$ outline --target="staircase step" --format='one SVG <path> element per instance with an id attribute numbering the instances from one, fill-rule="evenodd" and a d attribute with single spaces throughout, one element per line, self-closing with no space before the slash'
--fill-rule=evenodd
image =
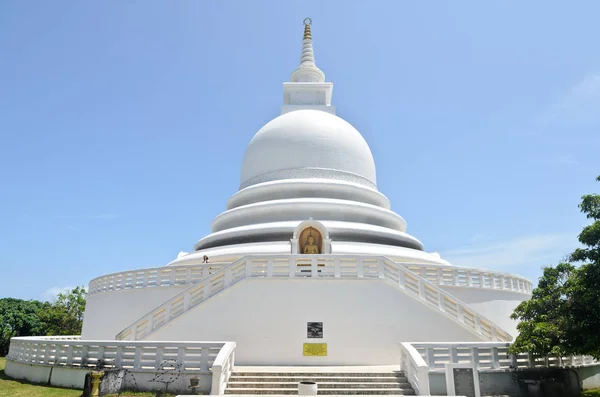
<path id="1" fill-rule="evenodd" d="M 363 389 L 380 389 L 409 388 L 411 387 L 409 383 L 390 382 L 368 383 L 357 383 L 335 382 L 328 381 L 322 382 L 317 382 L 319 390 L 334 389 L 346 389 L 350 388 Z M 233 382 L 229 381 L 228 386 L 230 388 L 254 388 L 258 389 L 263 388 L 282 388 L 289 389 L 287 388 L 298 389 L 298 382 L 281 382 L 259 383 Z"/>
<path id="2" fill-rule="evenodd" d="M 412 389 L 407 389 L 398 388 L 394 389 L 327 389 L 325 390 L 321 389 L 317 390 L 319 395 L 344 394 L 344 395 L 351 394 L 383 395 L 388 395 L 407 396 L 416 394 Z M 233 389 L 227 388 L 224 394 L 252 394 L 256 395 L 267 394 L 294 394 L 298 395 L 298 389 L 281 389 L 283 388 L 265 389 L 239 388 Z"/>
<path id="3" fill-rule="evenodd" d="M 271 382 L 297 382 L 304 381 L 327 382 L 363 383 L 392 382 L 398 382 L 405 383 L 407 382 L 407 378 L 403 376 L 388 376 L 366 377 L 337 376 L 333 377 L 321 376 L 318 375 L 314 376 L 264 376 L 242 376 L 232 375 L 230 378 L 230 382 L 256 382 L 260 383 Z"/>
<path id="4" fill-rule="evenodd" d="M 262 377 L 266 376 L 273 377 L 280 377 L 284 376 L 291 377 L 370 377 L 395 377 L 399 376 L 401 377 L 405 376 L 403 371 L 385 372 L 241 372 L 233 371 L 231 376 L 245 376 Z"/>

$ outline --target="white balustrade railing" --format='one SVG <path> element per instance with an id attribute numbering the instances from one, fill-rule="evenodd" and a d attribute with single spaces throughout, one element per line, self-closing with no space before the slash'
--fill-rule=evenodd
<path id="1" fill-rule="evenodd" d="M 211 369 L 212 375 L 212 382 L 211 395 L 221 395 L 225 394 L 225 390 L 230 377 L 233 371 L 235 356 L 235 349 L 236 345 L 235 342 L 227 342 L 223 347 L 215 359 Z"/>
<path id="2" fill-rule="evenodd" d="M 92 295 L 97 293 L 139 288 L 162 287 L 193 284 L 216 272 L 230 263 L 212 263 L 208 265 L 193 265 L 167 266 L 119 272 L 98 277 L 90 281 L 88 289 L 88 295 Z M 523 277 L 506 273 L 498 272 L 482 269 L 461 267 L 400 262 L 401 265 L 416 273 L 435 285 L 506 290 L 530 294 L 533 287 L 531 282 Z M 345 260 L 357 262 L 361 260 L 361 256 L 345 256 Z"/>
<path id="3" fill-rule="evenodd" d="M 533 284 L 525 278 L 520 276 L 506 273 L 492 271 L 484 269 L 461 267 L 438 265 L 425 265 L 409 263 L 401 263 L 406 267 L 434 284 L 442 286 L 451 286 L 477 288 L 485 288 L 502 290 L 506 290 L 531 294 L 533 288 Z"/>
<path id="4" fill-rule="evenodd" d="M 430 395 L 429 372 L 429 367 L 420 354 L 410 343 L 400 343 L 400 368 L 404 373 L 414 390 L 416 395 L 422 395 L 426 396 Z"/>
<path id="5" fill-rule="evenodd" d="M 227 264 L 221 263 L 212 264 L 171 266 L 167 266 L 135 270 L 114 273 L 98 277 L 90 281 L 88 289 L 88 295 L 104 292 L 138 288 L 161 287 L 193 284 L 205 278 L 219 270 Z"/>
<path id="6" fill-rule="evenodd" d="M 190 287 L 148 313 L 118 334 L 116 340 L 140 340 L 172 320 L 193 308 L 204 301 L 246 278 L 299 278 L 303 277 L 341 279 L 379 278 L 386 280 L 405 292 L 437 310 L 443 315 L 454 320 L 485 340 L 494 341 L 507 341 L 513 339 L 509 334 L 462 302 L 432 283 L 401 265 L 382 257 L 351 257 L 331 255 L 289 255 L 285 256 L 249 256 L 242 258 Z"/>
<path id="7" fill-rule="evenodd" d="M 444 371 L 447 363 L 473 364 L 477 369 L 499 369 L 545 367 L 578 366 L 595 364 L 596 362 L 591 356 L 547 357 L 536 357 L 526 353 L 515 355 L 511 355 L 507 352 L 511 343 L 487 342 L 453 343 L 410 343 L 420 354 L 430 371 Z"/>
<path id="8" fill-rule="evenodd" d="M 105 368 L 121 368 L 144 372 L 152 372 L 157 370 L 164 361 L 180 363 L 183 372 L 208 373 L 216 359 L 223 350 L 227 352 L 223 359 L 229 362 L 229 367 L 233 366 L 233 353 L 235 349 L 235 342 L 187 342 L 129 341 L 125 342 L 110 340 L 81 340 L 77 337 L 53 337 L 17 337 L 11 338 L 8 359 L 13 361 L 31 364 L 84 367 L 92 368 L 100 365 Z"/>

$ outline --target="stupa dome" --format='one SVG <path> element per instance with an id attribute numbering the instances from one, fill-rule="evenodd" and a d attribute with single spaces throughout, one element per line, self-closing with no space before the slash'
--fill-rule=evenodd
<path id="1" fill-rule="evenodd" d="M 354 182 L 376 188 L 376 173 L 374 159 L 367 143 L 359 132 L 348 122 L 325 111 L 309 109 L 287 112 L 274 119 L 261 128 L 248 145 L 243 160 L 240 189 L 259 183 L 282 179 L 309 178 L 322 178 Z"/>

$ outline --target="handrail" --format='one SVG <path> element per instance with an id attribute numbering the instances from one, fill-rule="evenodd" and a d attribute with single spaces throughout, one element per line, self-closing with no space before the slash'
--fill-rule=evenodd
<path id="1" fill-rule="evenodd" d="M 454 343 L 418 342 L 409 344 L 417 350 L 427 365 L 430 371 L 445 371 L 445 364 L 452 363 L 473 364 L 478 369 L 508 369 L 521 368 L 544 367 L 583 366 L 598 363 L 590 356 L 575 356 L 561 357 L 557 356 L 543 357 L 537 357 L 527 353 L 512 355 L 508 353 L 510 343 L 494 342 L 460 342 Z"/>
<path id="2" fill-rule="evenodd" d="M 429 374 L 429 367 L 417 350 L 409 343 L 400 343 L 400 367 L 404 372 L 416 395 L 422 395 L 426 396 L 430 395 Z"/>
<path id="3" fill-rule="evenodd" d="M 235 353 L 236 343 L 234 342 L 227 342 L 223 347 L 215 359 L 211 370 L 213 374 L 212 379 L 211 395 L 224 395 L 226 387 L 233 370 Z"/>
<path id="4" fill-rule="evenodd" d="M 508 273 L 499 272 L 485 269 L 431 264 L 423 265 L 398 262 L 434 284 L 442 286 L 462 287 L 507 290 L 530 294 L 533 289 L 533 284 L 524 277 Z"/>
<path id="5" fill-rule="evenodd" d="M 101 365 L 106 368 L 121 368 L 145 372 L 156 372 L 164 360 L 176 360 L 183 372 L 208 373 L 213 363 L 213 357 L 218 356 L 224 348 L 231 350 L 231 342 L 190 342 L 168 341 L 130 341 L 66 339 L 62 337 L 12 337 L 10 343 L 8 359 L 23 363 L 61 366 L 94 367 Z M 233 356 L 229 353 L 231 364 L 233 366 Z"/>
<path id="6" fill-rule="evenodd" d="M 93 295 L 97 293 L 129 289 L 157 287 L 165 287 L 177 285 L 188 285 L 196 283 L 229 264 L 223 263 L 210 263 L 212 264 L 168 266 L 157 267 L 112 273 L 92 279 L 89 284 L 88 295 Z M 411 262 L 395 262 L 418 274 L 432 283 L 440 286 L 494 289 L 531 294 L 534 285 L 524 277 L 512 274 L 483 269 L 443 265 L 423 264 Z M 361 256 L 331 255 L 332 257 L 349 258 L 360 261 Z M 264 255 L 268 256 L 278 257 L 275 255 Z"/>
<path id="7" fill-rule="evenodd" d="M 325 255 L 289 255 L 285 256 L 245 256 L 171 298 L 139 319 L 123 330 L 116 336 L 116 340 L 141 340 L 167 323 L 215 295 L 246 278 L 295 278 L 308 277 L 312 278 L 347 279 L 378 278 L 386 280 L 407 294 L 436 309 L 443 315 L 462 325 L 466 329 L 485 340 L 494 341 L 507 341 L 513 339 L 508 333 L 464 303 L 422 277 L 409 270 L 404 266 L 382 257 L 349 257 Z"/>
<path id="8" fill-rule="evenodd" d="M 90 281 L 87 294 L 90 295 L 103 292 L 131 289 L 153 287 L 161 287 L 193 284 L 205 278 L 214 273 L 227 264 L 221 263 L 193 265 L 165 266 L 112 273 L 95 278 Z"/>

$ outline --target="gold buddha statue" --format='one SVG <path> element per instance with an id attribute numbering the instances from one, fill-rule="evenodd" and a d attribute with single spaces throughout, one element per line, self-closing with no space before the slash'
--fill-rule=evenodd
<path id="1" fill-rule="evenodd" d="M 306 244 L 304 247 L 303 254 L 319 254 L 319 248 L 315 243 L 315 238 L 310 234 L 308 235 Z"/>

